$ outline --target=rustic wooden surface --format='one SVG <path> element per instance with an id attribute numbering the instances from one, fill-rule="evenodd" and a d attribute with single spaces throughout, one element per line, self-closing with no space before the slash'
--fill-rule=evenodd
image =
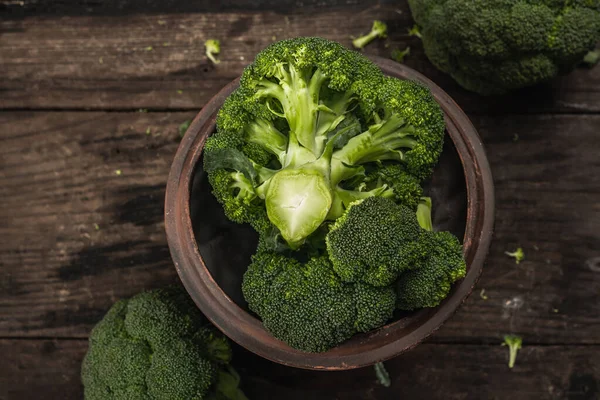
<path id="1" fill-rule="evenodd" d="M 497 203 L 495 238 L 479 285 L 457 314 L 424 345 L 387 363 L 394 384 L 388 389 L 377 386 L 371 368 L 339 373 L 306 372 L 279 366 L 236 348 L 236 365 L 246 378 L 246 391 L 251 399 L 395 399 L 599 399 L 600 387 L 600 68 L 580 69 L 547 85 L 498 98 L 485 98 L 468 93 L 433 68 L 423 55 L 419 40 L 405 34 L 413 22 L 403 1 L 281 1 L 231 0 L 218 3 L 206 0 L 191 4 L 151 1 L 0 1 L 0 299 L 0 399 L 78 399 L 83 395 L 78 376 L 88 333 L 115 300 L 178 281 L 166 245 L 162 212 L 165 181 L 179 140 L 178 125 L 192 117 L 214 93 L 241 71 L 255 53 L 274 40 L 297 35 L 316 34 L 350 44 L 349 37 L 368 30 L 374 18 L 384 19 L 390 27 L 390 38 L 367 47 L 366 53 L 387 56 L 392 48 L 412 46 L 407 64 L 424 73 L 449 92 L 468 113 L 485 142 L 495 179 Z M 498 345 L 506 333 L 523 335 L 524 345 L 513 371 L 507 368 L 507 349 Z M 222 63 L 215 67 L 204 58 L 203 40 L 210 37 L 222 39 Z M 526 251 L 526 260 L 517 265 L 503 253 L 520 245 Z"/>

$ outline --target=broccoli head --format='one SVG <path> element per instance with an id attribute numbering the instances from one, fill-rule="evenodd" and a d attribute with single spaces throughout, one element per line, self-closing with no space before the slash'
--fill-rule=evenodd
<path id="1" fill-rule="evenodd" d="M 376 286 L 384 286 L 392 284 L 401 273 L 418 265 L 421 258 L 425 256 L 427 248 L 421 240 L 422 230 L 419 225 L 414 211 L 407 207 L 396 204 L 393 200 L 382 197 L 371 197 L 361 201 L 352 203 L 344 215 L 336 220 L 332 226 L 326 238 L 327 250 L 335 271 L 345 282 L 363 282 Z"/>
<path id="2" fill-rule="evenodd" d="M 594 46 L 600 38 L 600 2 L 596 0 L 429 0 L 408 0 L 414 18 L 421 28 L 423 44 L 428 57 L 437 68 L 449 74 L 466 89 L 483 94 L 498 94 L 542 82 L 573 69 Z"/>
<path id="3" fill-rule="evenodd" d="M 348 339 L 357 332 L 369 331 L 382 325 L 392 316 L 395 306 L 395 294 L 392 287 L 378 288 L 363 284 L 348 284 L 341 281 L 334 272 L 327 256 L 312 257 L 307 263 L 302 263 L 293 258 L 278 254 L 266 252 L 259 252 L 253 256 L 253 260 L 244 276 L 242 290 L 250 309 L 260 316 L 266 329 L 270 331 L 275 337 L 300 350 L 308 352 L 320 352 L 325 351 Z"/>
<path id="4" fill-rule="evenodd" d="M 351 202 L 373 196 L 393 197 L 399 194 L 385 182 L 368 189 L 351 187 L 365 176 L 365 168 L 389 160 L 402 161 L 409 173 L 421 180 L 428 176 L 441 151 L 444 132 L 444 123 L 441 109 L 427 89 L 416 83 L 384 77 L 378 67 L 365 57 L 334 42 L 319 38 L 296 38 L 275 43 L 258 54 L 254 62 L 245 69 L 238 89 L 229 96 L 218 114 L 216 133 L 207 140 L 204 150 L 204 166 L 216 197 L 222 203 L 227 217 L 236 222 L 252 222 L 264 207 L 268 218 L 290 248 L 296 249 L 326 223 L 340 217 Z"/>
<path id="5" fill-rule="evenodd" d="M 464 277 L 466 273 L 466 264 L 463 256 L 462 245 L 456 237 L 449 232 L 432 232 L 431 211 L 431 200 L 427 197 L 419 206 L 417 213 L 419 214 L 417 218 L 425 233 L 424 242 L 428 248 L 427 255 L 417 267 L 400 275 L 396 283 L 397 301 L 397 307 L 402 310 L 411 310 L 426 307 L 435 307 L 447 296 L 454 282 Z"/>
<path id="6" fill-rule="evenodd" d="M 122 399 L 203 399 L 216 395 L 225 400 L 246 400 L 238 387 L 239 379 L 233 376 L 228 364 L 231 359 L 231 348 L 227 340 L 210 326 L 185 292 L 180 287 L 144 292 L 130 299 L 117 302 L 93 330 L 89 339 L 89 348 L 82 365 L 82 380 L 86 399 L 95 400 Z"/>

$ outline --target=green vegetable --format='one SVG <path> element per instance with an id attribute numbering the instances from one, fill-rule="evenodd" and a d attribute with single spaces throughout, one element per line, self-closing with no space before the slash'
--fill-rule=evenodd
<path id="1" fill-rule="evenodd" d="M 594 46 L 600 38 L 600 2 L 596 0 L 450 0 L 408 0 L 414 18 L 420 27 L 426 55 L 437 68 L 449 74 L 461 85 L 467 89 L 482 94 L 499 94 L 545 81 L 573 69 Z"/>
<path id="2" fill-rule="evenodd" d="M 512 335 L 504 335 L 504 341 L 503 346 L 509 346 L 509 365 L 508 363 L 509 368 L 513 368 L 515 363 L 518 351 L 522 346 L 522 338 L 518 336 Z"/>
<path id="3" fill-rule="evenodd" d="M 436 307 L 449 294 L 452 284 L 466 275 L 466 265 L 463 255 L 462 246 L 458 239 L 449 232 L 432 232 L 431 211 L 431 202 L 430 198 L 424 198 L 417 211 L 417 218 L 423 230 L 420 246 L 427 247 L 425 255 L 414 268 L 400 275 L 396 283 L 397 301 L 397 307 L 402 310 L 412 310 L 425 307 Z"/>
<path id="4" fill-rule="evenodd" d="M 379 362 L 374 365 L 374 369 L 378 380 L 378 383 L 385 387 L 390 387 L 391 385 L 390 377 L 383 363 Z"/>
<path id="5" fill-rule="evenodd" d="M 372 41 L 377 38 L 383 38 L 387 37 L 387 25 L 381 21 L 375 20 L 372 27 L 371 31 L 367 34 L 357 38 L 353 40 L 352 44 L 356 48 L 361 49 L 363 48 Z"/>
<path id="6" fill-rule="evenodd" d="M 419 27 L 416 25 L 412 25 L 414 26 L 410 29 L 408 31 L 409 36 L 415 36 L 419 38 L 422 38 Z"/>
<path id="7" fill-rule="evenodd" d="M 590 67 L 592 67 L 597 64 L 600 60 L 600 50 L 593 50 L 595 51 L 590 51 L 585 55 L 583 59 L 583 63 Z"/>
<path id="8" fill-rule="evenodd" d="M 373 196 L 398 198 L 411 196 L 417 188 L 393 186 L 397 179 L 392 176 L 378 184 L 366 178 L 368 172 L 382 167 L 382 162 L 394 162 L 404 164 L 406 177 L 400 179 L 416 182 L 429 176 L 442 150 L 444 131 L 443 114 L 428 89 L 417 83 L 384 77 L 378 67 L 363 56 L 336 43 L 318 38 L 298 38 L 274 43 L 257 55 L 255 61 L 244 71 L 239 88 L 226 100 L 217 117 L 217 132 L 207 140 L 204 151 L 204 166 L 216 197 L 223 205 L 227 217 L 236 222 L 249 223 L 259 218 L 263 229 L 272 232 L 263 219 L 264 208 L 272 225 L 291 249 L 299 248 L 328 221 L 336 220 L 353 201 Z"/>
<path id="9" fill-rule="evenodd" d="M 393 314 L 395 302 L 395 294 L 391 287 L 377 288 L 364 284 L 348 284 L 341 281 L 335 274 L 327 256 L 314 257 L 305 263 L 277 253 L 260 252 L 253 256 L 252 262 L 243 278 L 242 290 L 250 309 L 260 316 L 265 327 L 277 338 L 300 350 L 308 352 L 320 352 L 325 351 L 348 339 L 357 332 L 365 332 L 383 325 Z"/>
<path id="10" fill-rule="evenodd" d="M 410 54 L 410 47 L 407 47 L 403 50 L 396 49 L 392 51 L 391 58 L 399 63 L 403 63 L 406 56 Z"/>
<path id="11" fill-rule="evenodd" d="M 505 251 L 505 254 L 515 259 L 515 263 L 518 264 L 524 259 L 525 255 L 523 249 L 520 247 L 519 247 L 513 252 L 511 252 Z"/>
<path id="12" fill-rule="evenodd" d="M 206 55 L 213 64 L 218 64 L 221 62 L 215 56 L 219 54 L 220 52 L 220 41 L 215 39 L 209 39 L 205 41 L 205 53 Z"/>
<path id="13" fill-rule="evenodd" d="M 429 248 L 423 246 L 421 239 L 422 230 L 419 225 L 414 211 L 406 207 L 398 205 L 390 199 L 378 197 L 372 197 L 358 202 L 352 203 L 344 215 L 336 220 L 326 237 L 327 249 L 335 271 L 342 280 L 349 282 L 361 281 L 376 286 L 386 286 L 391 284 L 395 281 L 399 274 L 418 265 L 419 260 Z"/>
<path id="14" fill-rule="evenodd" d="M 89 339 L 89 348 L 83 362 L 81 375 L 86 400 L 152 399 L 198 399 L 247 400 L 239 388 L 239 378 L 229 365 L 231 358 L 231 349 L 227 339 L 210 326 L 185 292 L 179 288 L 169 288 L 142 293 L 130 299 L 117 302 L 93 329 Z"/>

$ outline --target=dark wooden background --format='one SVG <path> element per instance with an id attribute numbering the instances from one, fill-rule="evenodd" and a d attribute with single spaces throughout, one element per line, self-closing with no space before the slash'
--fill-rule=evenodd
<path id="1" fill-rule="evenodd" d="M 596 399 L 600 398 L 600 68 L 580 69 L 549 84 L 500 97 L 485 98 L 464 91 L 426 61 L 419 39 L 406 35 L 413 23 L 405 1 L 311 0 L 243 0 L 182 2 L 127 0 L 0 1 L 0 399 L 82 399 L 79 371 L 90 330 L 115 300 L 178 281 L 167 249 L 163 220 L 163 198 L 167 174 L 179 140 L 178 125 L 192 118 L 211 96 L 240 73 L 256 53 L 274 40 L 301 35 L 318 35 L 350 45 L 350 36 L 368 31 L 374 18 L 388 22 L 389 39 L 371 44 L 364 52 L 388 57 L 392 49 L 412 46 L 406 63 L 436 81 L 465 109 L 484 140 L 495 178 L 497 201 L 495 238 L 479 285 L 457 314 L 426 343 L 386 364 L 393 380 L 389 390 L 376 384 L 371 368 L 333 373 L 303 371 L 279 366 L 237 349 L 236 364 L 244 378 L 249 399 Z M 506 333 L 522 335 L 524 344 L 513 371 L 507 367 L 508 351 L 499 344 Z M 205 59 L 203 44 L 208 37 L 222 40 L 221 64 L 214 66 Z M 503 252 L 523 246 L 527 259 L 518 265 Z"/>

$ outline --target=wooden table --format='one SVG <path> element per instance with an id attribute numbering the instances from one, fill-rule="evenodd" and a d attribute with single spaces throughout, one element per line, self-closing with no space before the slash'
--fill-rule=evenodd
<path id="1" fill-rule="evenodd" d="M 427 75 L 451 94 L 470 116 L 485 142 L 495 178 L 497 202 L 495 236 L 479 285 L 457 314 L 424 345 L 385 364 L 392 377 L 392 388 L 378 386 L 371 368 L 337 373 L 310 372 L 279 366 L 236 348 L 236 365 L 243 376 L 249 399 L 599 399 L 600 388 L 600 67 L 578 70 L 549 84 L 502 97 L 484 98 L 465 91 L 431 65 L 424 56 L 420 40 L 406 33 L 413 23 L 404 1 L 303 0 L 253 0 L 199 1 L 179 6 L 173 1 L 91 1 L 0 0 L 0 277 L 0 399 L 77 399 L 83 397 L 79 373 L 90 330 L 115 300 L 178 281 L 166 244 L 163 220 L 163 197 L 168 170 L 179 141 L 178 125 L 192 118 L 213 94 L 239 74 L 257 52 L 274 40 L 301 35 L 318 35 L 350 45 L 350 36 L 368 31 L 374 18 L 389 24 L 389 39 L 370 44 L 364 52 L 388 57 L 393 48 L 412 47 L 406 64 Z M 524 344 L 514 369 L 507 368 L 508 350 L 499 344 L 506 333 L 521 334 Z M 221 64 L 214 66 L 205 58 L 203 44 L 208 37 L 222 40 Z M 527 258 L 518 265 L 503 253 L 522 245 Z"/>

